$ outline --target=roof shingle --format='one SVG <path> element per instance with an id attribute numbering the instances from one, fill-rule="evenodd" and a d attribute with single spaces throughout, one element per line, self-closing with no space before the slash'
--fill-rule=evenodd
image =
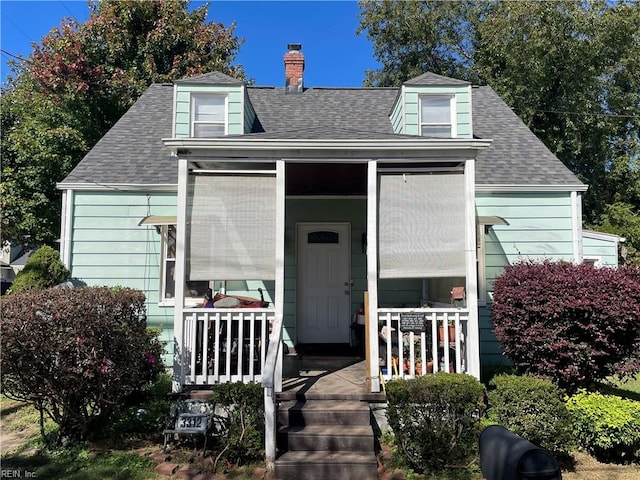
<path id="1" fill-rule="evenodd" d="M 257 117 L 253 131 L 245 138 L 314 140 L 323 139 L 336 139 L 373 140 L 405 137 L 393 133 L 389 115 L 398 92 L 396 88 L 311 88 L 298 95 L 285 95 L 283 88 L 248 87 L 247 91 Z M 95 146 L 61 184 L 98 184 L 177 185 L 177 163 L 161 140 L 172 136 L 173 84 L 153 84 Z M 476 183 L 480 185 L 579 185 L 579 181 L 540 141 L 490 87 L 473 87 L 472 91 L 473 105 L 473 128 L 475 137 L 493 139 L 491 147 L 479 152 L 476 164 Z M 238 82 L 227 75 L 214 73 L 196 77 L 188 81 L 219 81 L 223 77 Z M 426 74 L 409 81 L 421 82 L 451 80 L 432 74 Z"/>

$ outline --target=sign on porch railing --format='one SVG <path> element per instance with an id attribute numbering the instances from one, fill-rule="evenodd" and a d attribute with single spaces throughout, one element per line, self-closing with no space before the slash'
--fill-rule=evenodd
<path id="1" fill-rule="evenodd" d="M 184 352 L 187 359 L 186 380 L 187 384 L 211 385 L 216 383 L 243 382 L 260 382 L 264 365 L 270 324 L 275 316 L 275 310 L 257 309 L 208 309 L 198 308 L 184 312 L 185 338 Z"/>
<path id="2" fill-rule="evenodd" d="M 457 308 L 427 308 L 423 309 L 378 309 L 379 331 L 379 350 L 381 373 L 384 379 L 412 377 L 442 371 L 462 373 L 466 371 L 466 356 L 464 340 L 466 336 L 467 323 L 469 318 L 468 311 Z"/>

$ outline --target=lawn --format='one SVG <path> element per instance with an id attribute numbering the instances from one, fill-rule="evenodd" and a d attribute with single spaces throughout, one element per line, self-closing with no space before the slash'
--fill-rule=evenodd
<path id="1" fill-rule="evenodd" d="M 159 480 L 168 478 L 154 473 L 155 463 L 147 456 L 141 455 L 135 451 L 142 444 L 147 451 L 158 451 L 162 448 L 158 442 L 152 442 L 113 446 L 102 448 L 95 445 L 69 450 L 59 453 L 42 453 L 38 450 L 41 445 L 38 413 L 31 407 L 0 396 L 0 459 L 3 471 L 20 472 L 22 478 L 28 478 L 32 473 L 35 478 L 45 478 L 49 480 L 80 480 L 96 478 L 108 480 Z M 640 478 L 640 465 L 620 465 L 600 463 L 584 452 L 573 452 L 573 466 L 564 469 L 562 475 L 564 480 L 634 480 Z M 640 401 L 640 376 L 628 382 L 612 381 L 602 389 L 607 393 L 615 394 Z M 412 473 L 402 472 L 400 478 L 443 480 L 463 479 L 468 480 L 480 480 L 481 476 L 477 474 L 456 475 L 449 477 L 420 476 Z M 193 448 L 174 450 L 174 457 L 182 462 L 207 461 L 194 455 Z M 233 479 L 252 478 L 249 473 L 236 471 Z M 46 422 L 45 431 L 51 431 L 55 426 L 50 422 Z M 389 465 L 389 470 L 393 471 L 393 466 Z"/>

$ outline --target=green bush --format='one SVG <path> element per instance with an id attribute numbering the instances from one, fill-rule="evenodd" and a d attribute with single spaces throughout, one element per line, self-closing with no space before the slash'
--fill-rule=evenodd
<path id="1" fill-rule="evenodd" d="M 101 435 L 131 395 L 156 378 L 164 369 L 161 358 L 164 349 L 156 334 L 146 328 L 145 297 L 142 292 L 128 289 L 115 292 L 107 288 L 88 288 L 35 290 L 0 297 L 0 339 L 1 343 L 0 376 L 3 393 L 9 397 L 35 405 L 42 415 L 49 415 L 59 427 L 57 442 L 88 440 Z"/>
<path id="2" fill-rule="evenodd" d="M 418 472 L 441 472 L 448 468 L 468 464 L 476 455 L 480 423 L 484 410 L 484 388 L 478 380 L 468 375 L 439 372 L 434 375 L 429 375 L 406 380 L 393 380 L 387 383 L 386 390 L 388 403 L 387 416 L 398 446 L 404 455 L 408 464 Z"/>
<path id="3" fill-rule="evenodd" d="M 115 438 L 142 436 L 162 432 L 166 418 L 170 412 L 171 402 L 168 395 L 172 388 L 172 377 L 164 372 L 153 382 L 149 383 L 123 400 L 123 407 L 105 433 L 110 437 Z"/>
<path id="4" fill-rule="evenodd" d="M 216 458 L 216 463 L 222 459 L 228 464 L 239 466 L 254 462 L 260 462 L 264 460 L 265 425 L 264 420 L 264 410 L 263 387 L 257 383 L 237 383 L 217 384 L 212 387 L 212 397 L 211 401 L 215 403 L 217 409 L 222 409 L 228 421 L 227 426 L 226 436 L 220 439 L 225 446 Z"/>
<path id="5" fill-rule="evenodd" d="M 616 396 L 597 393 L 589 393 L 583 390 L 568 399 L 567 406 L 571 416 L 574 434 L 579 444 L 600 461 L 611 461 L 618 462 L 633 461 L 640 458 L 640 402 L 621 398 Z"/>
<path id="6" fill-rule="evenodd" d="M 60 260 L 59 253 L 49 246 L 42 246 L 33 253 L 26 262 L 24 269 L 17 274 L 11 287 L 11 293 L 18 293 L 29 290 L 39 290 L 51 287 L 67 281 L 72 277 L 69 271 Z"/>
<path id="7" fill-rule="evenodd" d="M 570 416 L 565 403 L 565 392 L 550 381 L 529 376 L 505 375 L 499 375 L 490 380 L 488 394 L 488 419 L 503 426 L 511 431 L 535 444 L 548 450 L 555 456 L 567 456 L 572 447 L 572 437 Z"/>

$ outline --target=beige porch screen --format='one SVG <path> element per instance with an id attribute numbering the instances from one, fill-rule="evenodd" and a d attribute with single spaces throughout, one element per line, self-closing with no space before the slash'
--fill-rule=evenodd
<path id="1" fill-rule="evenodd" d="M 245 175 L 241 176 L 223 175 L 192 175 L 189 180 L 189 195 L 187 207 L 188 279 L 193 280 L 275 280 L 276 216 L 276 175 Z"/>
<path id="2" fill-rule="evenodd" d="M 378 219 L 379 241 L 379 278 L 421 278 L 465 276 L 465 190 L 464 175 L 460 173 L 434 173 L 430 174 L 382 174 L 379 178 L 379 215 Z"/>

